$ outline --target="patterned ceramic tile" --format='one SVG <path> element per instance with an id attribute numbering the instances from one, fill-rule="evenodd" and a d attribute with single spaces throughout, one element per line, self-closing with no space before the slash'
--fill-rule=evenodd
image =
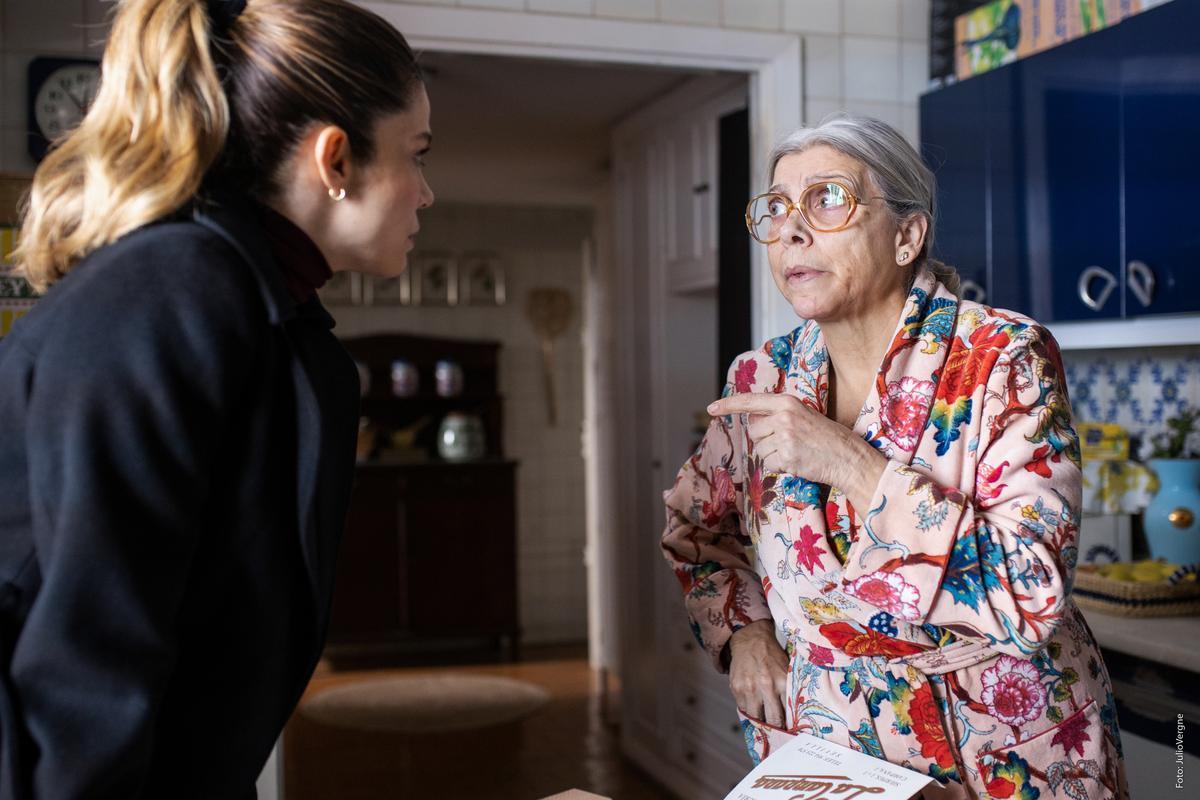
<path id="1" fill-rule="evenodd" d="M 1187 405 L 1200 406 L 1200 348 L 1162 348 L 1149 351 L 1118 350 L 1065 353 L 1064 358 L 1071 400 L 1076 420 L 1122 424 L 1136 437 L 1162 430 L 1165 420 Z"/>

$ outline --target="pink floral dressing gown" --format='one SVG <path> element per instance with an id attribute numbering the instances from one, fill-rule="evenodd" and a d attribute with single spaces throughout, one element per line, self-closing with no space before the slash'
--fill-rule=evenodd
<path id="1" fill-rule="evenodd" d="M 765 473 L 741 417 L 713 420 L 703 442 L 664 495 L 668 513 L 663 549 L 683 587 L 694 633 L 722 670 L 729 635 L 750 622 L 772 618 L 785 641 L 790 663 L 787 732 L 742 715 L 748 748 L 757 762 L 792 731 L 804 731 L 937 778 L 925 795 L 940 798 L 1127 798 L 1113 696 L 1098 647 L 1069 593 L 1076 557 L 1080 499 L 1079 455 L 1057 346 L 1048 332 L 1026 317 L 957 299 L 928 272 L 918 273 L 884 361 L 853 430 L 890 459 L 867 510 L 854 509 L 841 491 L 786 474 Z M 825 413 L 829 363 L 818 324 L 810 322 L 734 361 L 725 393 L 786 392 Z"/>

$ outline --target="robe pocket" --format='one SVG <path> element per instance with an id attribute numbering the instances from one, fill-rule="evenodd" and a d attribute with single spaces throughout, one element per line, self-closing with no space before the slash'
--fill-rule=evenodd
<path id="1" fill-rule="evenodd" d="M 990 798 L 1039 797 L 1046 800 L 1056 797 L 1083 799 L 1112 797 L 1112 792 L 1103 785 L 1104 776 L 1111 773 L 1111 765 L 1106 762 L 1105 733 L 1096 702 L 1092 698 L 1085 706 L 1054 726 L 1015 744 L 978 753 L 975 761 Z"/>
<path id="2" fill-rule="evenodd" d="M 770 725 L 764 721 L 747 715 L 739 707 L 737 711 L 748 753 L 756 765 L 784 744 L 796 734 L 795 730 L 790 731 L 785 729 Z"/>

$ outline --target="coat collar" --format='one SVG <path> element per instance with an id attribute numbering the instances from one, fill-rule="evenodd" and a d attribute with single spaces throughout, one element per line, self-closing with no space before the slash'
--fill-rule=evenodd
<path id="1" fill-rule="evenodd" d="M 243 199 L 224 194 L 214 194 L 195 204 L 192 214 L 195 222 L 209 229 L 228 242 L 249 266 L 255 278 L 271 324 L 281 325 L 297 317 L 312 318 L 331 328 L 335 321 L 319 303 L 310 301 L 298 306 L 288 290 L 283 274 L 261 225 L 261 212 L 255 205 Z"/>

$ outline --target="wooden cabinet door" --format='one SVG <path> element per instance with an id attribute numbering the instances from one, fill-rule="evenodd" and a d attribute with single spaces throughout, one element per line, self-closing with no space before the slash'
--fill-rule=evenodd
<path id="1" fill-rule="evenodd" d="M 371 642 L 397 635 L 408 627 L 408 607 L 401 586 L 402 558 L 396 533 L 401 479 L 396 471 L 385 469 L 358 469 L 349 514 L 338 557 L 335 591 L 328 637 L 331 643 Z"/>
<path id="2" fill-rule="evenodd" d="M 513 470 L 511 465 L 457 465 L 408 473 L 400 500 L 398 537 L 403 557 L 404 593 L 407 599 L 409 631 L 415 635 L 486 634 L 516 631 L 516 569 Z"/>

